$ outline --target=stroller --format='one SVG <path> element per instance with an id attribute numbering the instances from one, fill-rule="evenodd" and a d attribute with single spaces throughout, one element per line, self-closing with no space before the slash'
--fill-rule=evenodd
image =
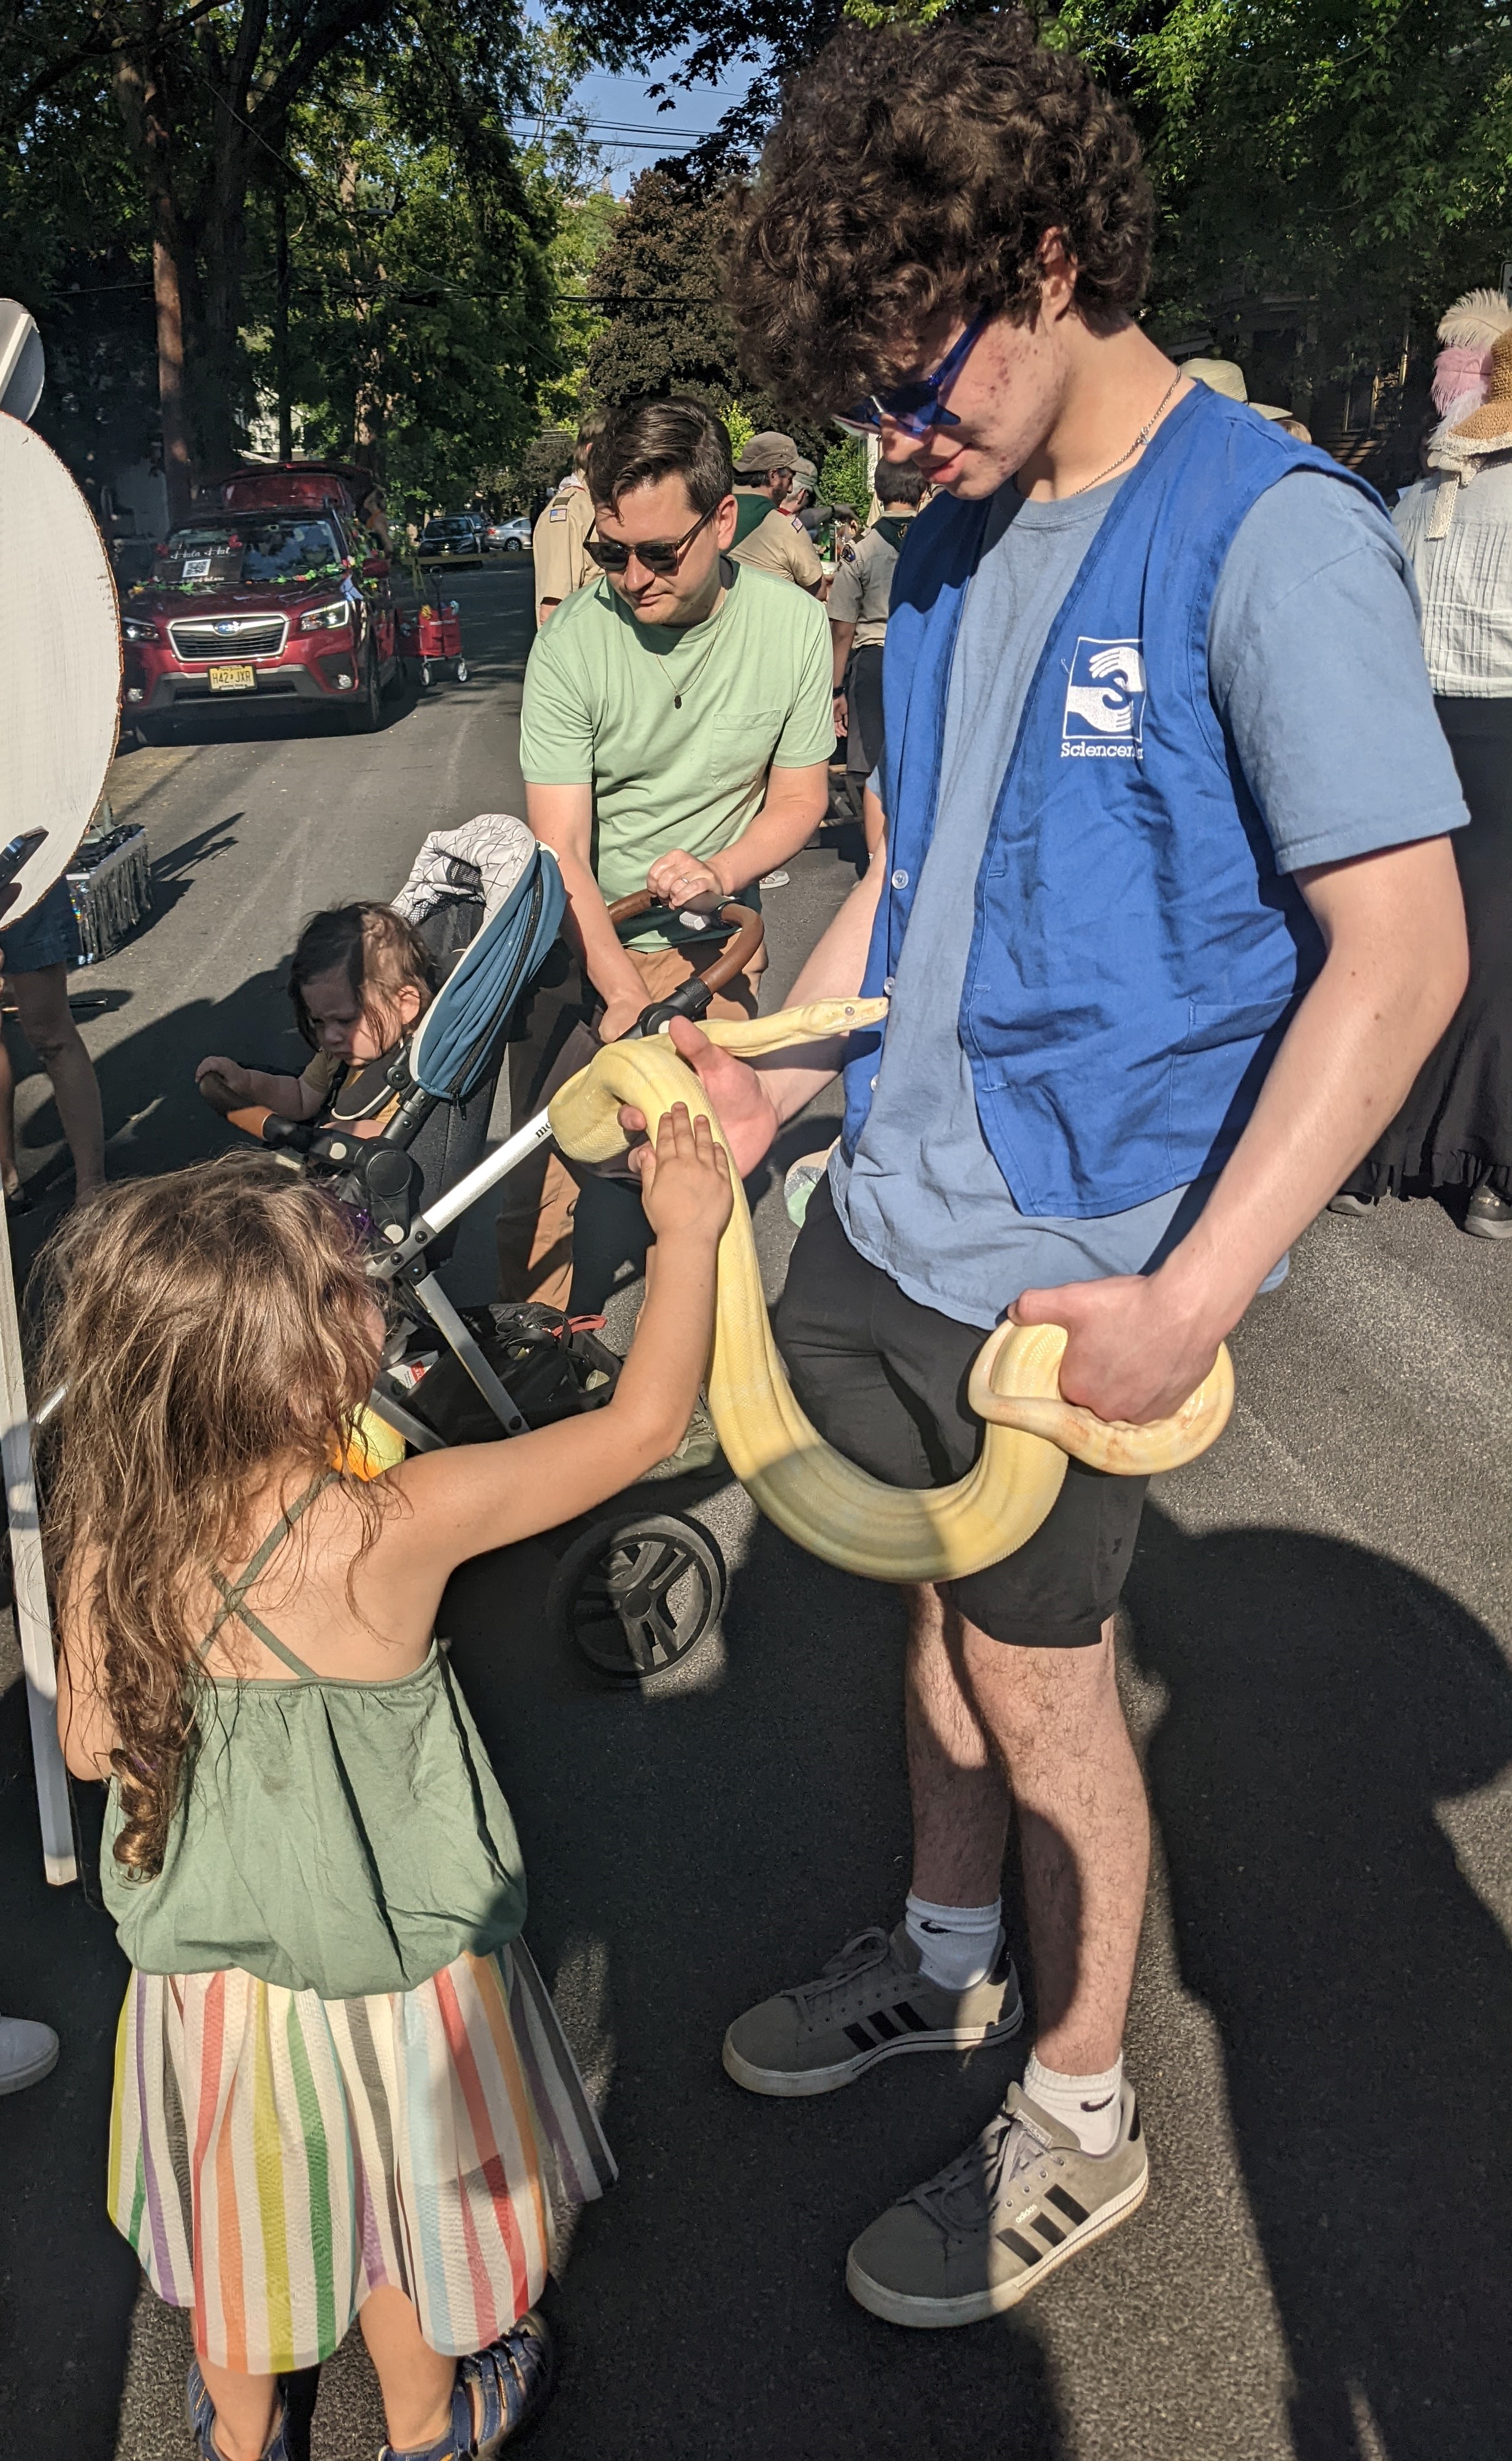
<path id="1" fill-rule="evenodd" d="M 556 859 L 510 816 L 486 816 L 462 829 L 430 838 L 396 905 L 427 938 L 447 978 L 388 1075 L 395 1105 L 378 1136 L 360 1140 L 347 1128 L 243 1112 L 232 1119 L 323 1179 L 364 1229 L 373 1278 L 389 1286 L 394 1319 L 369 1412 L 414 1451 L 517 1435 L 608 1401 L 622 1362 L 596 1336 L 603 1318 L 575 1319 L 537 1303 L 458 1309 L 438 1281 L 462 1216 L 551 1137 L 545 1110 L 516 1129 L 491 1156 L 481 1152 L 499 1068 L 517 1014 L 556 941 L 566 900 Z M 546 1601 L 552 1627 L 609 1680 L 634 1684 L 683 1660 L 716 1624 L 726 1600 L 727 1572 L 713 1534 L 676 1507 L 728 1477 L 719 1462 L 679 1472 L 675 1457 L 600 1516 L 552 1533 L 562 1550 Z M 632 1033 L 654 1033 L 674 1013 L 696 1018 L 762 944 L 760 916 L 731 902 L 717 918 L 731 935 L 711 966 L 643 1014 Z M 651 904 L 644 892 L 609 910 L 619 925 L 632 924 Z"/>

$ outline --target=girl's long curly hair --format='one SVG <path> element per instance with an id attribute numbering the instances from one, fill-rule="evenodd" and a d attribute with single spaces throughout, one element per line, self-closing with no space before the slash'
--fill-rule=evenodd
<path id="1" fill-rule="evenodd" d="M 49 1247 L 42 1391 L 66 1385 L 66 1397 L 41 1429 L 45 1540 L 67 1626 L 97 1652 L 97 1685 L 118 1738 L 111 1756 L 124 1819 L 114 1852 L 120 1863 L 146 1876 L 160 1872 L 186 1763 L 196 1744 L 205 1570 L 252 1552 L 265 1531 L 248 1527 L 248 1495 L 285 1464 L 295 1487 L 342 1460 L 374 1372 L 373 1287 L 343 1214 L 317 1188 L 266 1157 L 206 1163 L 152 1180 L 115 1186 L 72 1214 Z M 363 1518 L 360 1554 L 375 1534 L 384 1493 L 342 1472 Z"/>

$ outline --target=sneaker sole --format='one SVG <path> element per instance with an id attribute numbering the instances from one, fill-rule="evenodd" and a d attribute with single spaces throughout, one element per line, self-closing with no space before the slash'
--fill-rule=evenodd
<path id="1" fill-rule="evenodd" d="M 1142 2203 L 1150 2187 L 1148 2167 L 1138 2181 L 1068 2236 L 1062 2244 L 1015 2279 L 955 2299 L 932 2299 L 899 2292 L 874 2280 L 849 2256 L 846 2267 L 846 2288 L 853 2299 L 865 2310 L 891 2323 L 912 2329 L 947 2329 L 987 2320 L 1015 2306 L 1061 2264 L 1127 2219 Z"/>
<path id="2" fill-rule="evenodd" d="M 1473 1216 L 1467 1216 L 1462 1226 L 1467 1235 L 1493 1241 L 1512 1241 L 1512 1223 L 1501 1225 L 1490 1223 Z"/>
<path id="3" fill-rule="evenodd" d="M 60 2056 L 61 2043 L 55 2044 L 23 2070 L 14 2070 L 0 2078 L 0 2096 L 21 2091 L 40 2081 L 53 2072 Z"/>
<path id="4" fill-rule="evenodd" d="M 733 2081 L 750 2092 L 773 2098 L 790 2099 L 815 2097 L 840 2088 L 885 2060 L 901 2054 L 927 2051 L 965 2050 L 994 2045 L 1011 2040 L 1021 2028 L 1025 2015 L 1021 1998 L 1012 2014 L 984 2028 L 935 2031 L 907 2035 L 877 2045 L 846 2061 L 822 2068 L 792 2071 L 758 2067 L 743 2058 L 727 2033 L 721 2049 L 722 2065 Z"/>

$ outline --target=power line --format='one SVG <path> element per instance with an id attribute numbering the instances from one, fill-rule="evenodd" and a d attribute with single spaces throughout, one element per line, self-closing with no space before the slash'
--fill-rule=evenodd
<path id="1" fill-rule="evenodd" d="M 528 122 L 537 129 L 544 128 L 550 133 L 580 133 L 586 136 L 606 136 L 611 146 L 629 145 L 638 149 L 665 153 L 710 139 L 719 133 L 713 130 L 690 130 L 669 127 L 659 132 L 647 123 L 622 123 L 596 119 L 579 120 L 561 115 L 539 115 L 522 112 L 510 115 L 512 119 Z"/>

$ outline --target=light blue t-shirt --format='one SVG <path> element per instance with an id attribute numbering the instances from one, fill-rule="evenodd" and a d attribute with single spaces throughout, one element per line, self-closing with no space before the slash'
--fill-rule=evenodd
<path id="1" fill-rule="evenodd" d="M 979 871 L 995 800 L 1047 634 L 1121 481 L 1057 502 L 1026 501 L 1010 481 L 994 501 L 957 635 L 948 696 L 938 812 L 891 990 L 891 1016 L 869 1113 L 851 1163 L 837 1149 L 830 1167 L 837 1209 L 853 1245 L 917 1300 L 960 1321 L 990 1328 L 1021 1291 L 1150 1270 L 1187 1233 L 1214 1182 L 1207 1178 L 1107 1218 L 1064 1220 L 1021 1215 L 980 1127 L 969 1066 L 957 1031 Z M 1356 491 L 1318 472 L 1294 471 L 1267 489 L 1239 526 L 1216 588 L 1208 627 L 1209 684 L 1217 712 L 1285 873 L 1444 833 L 1468 818 L 1425 674 L 1413 577 L 1390 523 Z"/>

